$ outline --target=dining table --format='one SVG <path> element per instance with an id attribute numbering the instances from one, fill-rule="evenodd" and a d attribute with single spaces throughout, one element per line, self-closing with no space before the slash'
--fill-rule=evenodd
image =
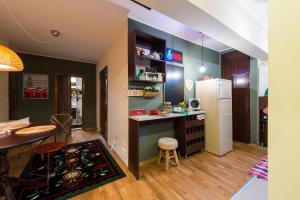
<path id="1" fill-rule="evenodd" d="M 36 133 L 29 134 L 23 135 L 16 134 L 17 130 L 12 131 L 9 135 L 0 137 L 0 189 L 8 200 L 15 200 L 16 198 L 12 190 L 15 186 L 21 186 L 36 185 L 40 183 L 41 179 L 27 180 L 16 177 L 9 176 L 9 170 L 8 151 L 15 148 L 26 145 L 36 142 L 45 140 L 57 134 L 57 127 L 53 128 L 53 129 Z M 30 127 L 34 127 L 32 124 Z"/>

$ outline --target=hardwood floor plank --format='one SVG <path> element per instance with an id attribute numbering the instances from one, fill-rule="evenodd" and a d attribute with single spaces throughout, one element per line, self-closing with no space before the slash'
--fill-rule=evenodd
<path id="1" fill-rule="evenodd" d="M 141 179 L 137 181 L 116 153 L 108 149 L 125 173 L 126 177 L 71 198 L 75 200 L 97 200 L 101 199 L 106 200 L 182 200 L 217 200 L 228 199 L 246 183 L 251 177 L 248 173 L 251 167 L 257 163 L 263 156 L 267 154 L 267 150 L 258 146 L 239 143 L 234 143 L 234 151 L 222 157 L 216 156 L 207 152 L 193 154 L 187 158 L 179 157 L 179 167 L 171 165 L 168 171 L 165 170 L 164 160 L 162 160 L 161 165 L 157 166 L 157 159 L 153 162 L 146 164 L 141 167 Z M 28 150 L 32 147 L 28 146 L 9 152 L 9 158 L 11 167 L 10 174 L 15 176 L 19 175 L 29 159 Z M 75 143 L 99 138 L 98 134 L 94 132 L 74 131 L 70 142 Z M 18 157 L 19 153 L 22 156 Z"/>

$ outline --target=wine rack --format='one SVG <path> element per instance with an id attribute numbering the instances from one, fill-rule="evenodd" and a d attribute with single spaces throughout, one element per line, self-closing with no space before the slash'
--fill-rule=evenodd
<path id="1" fill-rule="evenodd" d="M 205 126 L 204 119 L 199 120 L 198 118 L 197 120 L 197 115 L 187 115 L 189 116 L 185 116 L 185 120 L 182 120 L 181 129 L 177 130 L 176 134 L 180 142 L 179 146 L 180 154 L 186 157 L 191 154 L 196 152 L 203 151 L 203 150 L 205 146 Z"/>

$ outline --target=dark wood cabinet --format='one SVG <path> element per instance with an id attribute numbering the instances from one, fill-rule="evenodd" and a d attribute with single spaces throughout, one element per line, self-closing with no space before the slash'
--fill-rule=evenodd
<path id="1" fill-rule="evenodd" d="M 166 62 L 164 61 L 164 57 L 166 45 L 166 41 L 165 40 L 143 32 L 135 30 L 129 33 L 128 45 L 128 77 L 130 82 L 141 83 L 145 83 L 152 84 L 165 82 L 165 70 Z M 149 71 L 163 74 L 163 81 L 149 80 L 140 80 L 137 76 L 139 67 L 146 67 Z M 161 59 L 157 60 L 147 56 L 143 55 L 138 55 L 136 48 L 142 48 L 148 51 L 151 55 L 154 51 L 161 54 Z"/>
<path id="2" fill-rule="evenodd" d="M 232 80 L 232 97 L 233 127 L 233 140 L 248 143 L 250 143 L 250 57 L 238 51 L 232 51 L 221 55 L 221 75 L 223 79 Z"/>

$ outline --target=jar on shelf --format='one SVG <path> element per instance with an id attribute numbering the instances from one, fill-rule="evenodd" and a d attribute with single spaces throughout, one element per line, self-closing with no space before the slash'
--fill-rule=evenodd
<path id="1" fill-rule="evenodd" d="M 163 107 L 163 111 L 165 111 L 171 113 L 172 111 L 172 107 L 171 102 L 164 102 Z"/>

